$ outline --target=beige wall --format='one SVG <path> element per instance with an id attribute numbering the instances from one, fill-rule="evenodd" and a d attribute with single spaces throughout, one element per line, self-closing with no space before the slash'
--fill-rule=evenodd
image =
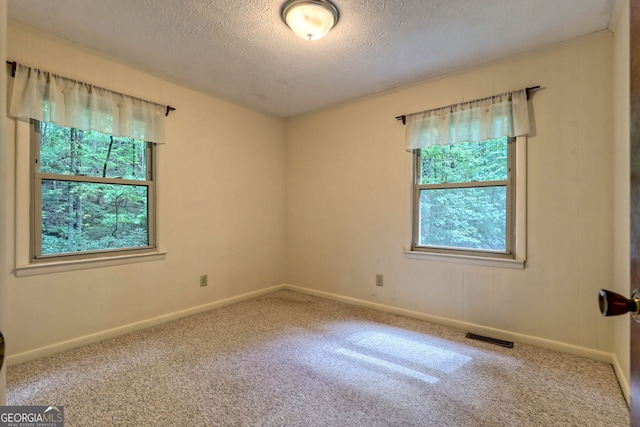
<path id="1" fill-rule="evenodd" d="M 283 120 L 214 98 L 157 78 L 26 28 L 11 24 L 8 35 L 8 59 L 157 102 L 170 104 L 178 109 L 167 119 L 168 143 L 159 147 L 160 174 L 159 189 L 161 247 L 168 252 L 165 260 L 18 278 L 5 270 L 1 279 L 7 283 L 7 318 L 6 332 L 10 355 L 29 357 L 44 347 L 84 338 L 129 325 L 145 326 L 138 323 L 282 284 L 284 277 L 284 205 L 285 201 L 284 126 Z M 11 177 L 23 175 L 28 163 L 10 164 Z M 12 250 L 1 255 L 13 267 L 16 254 Z M 200 274 L 208 274 L 208 287 L 199 287 Z M 15 123 L 9 119 L 9 135 L 14 135 Z M 16 206 L 17 210 L 24 213 L 24 206 Z"/>
<path id="2" fill-rule="evenodd" d="M 612 258 L 613 147 L 612 142 L 612 33 L 606 31 L 436 78 L 343 105 L 287 120 L 287 283 L 327 295 L 419 313 L 459 326 L 606 359 L 613 347 L 612 324 L 600 316 L 597 303 L 598 290 L 610 282 Z M 528 141 L 528 255 L 526 269 L 518 270 L 409 259 L 402 253 L 410 244 L 411 169 L 410 155 L 403 150 L 404 127 L 393 117 L 535 85 L 544 87 L 531 98 L 537 131 Z M 385 274 L 385 286 L 375 286 L 375 273 Z"/>
<path id="3" fill-rule="evenodd" d="M 613 234 L 614 238 L 613 257 L 613 276 L 610 289 L 628 297 L 630 293 L 630 219 L 629 184 L 630 172 L 629 157 L 630 126 L 629 95 L 630 91 L 629 74 L 629 0 L 619 0 L 617 4 L 618 14 L 614 23 L 614 31 L 613 92 L 614 96 L 613 113 L 614 168 L 613 181 L 613 195 L 614 199 L 613 212 Z M 623 390 L 629 390 L 628 382 L 630 378 L 629 351 L 629 316 L 621 316 L 610 321 L 614 326 L 614 353 L 619 364 L 617 371 Z"/>

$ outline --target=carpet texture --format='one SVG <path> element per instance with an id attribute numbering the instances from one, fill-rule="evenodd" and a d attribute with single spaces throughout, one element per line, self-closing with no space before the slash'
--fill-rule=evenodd
<path id="1" fill-rule="evenodd" d="M 610 364 L 518 343 L 510 349 L 465 338 L 465 331 L 284 290 L 169 323 L 11 367 L 7 371 L 7 405 L 64 405 L 66 426 L 470 426 L 629 426 L 629 411 Z"/>

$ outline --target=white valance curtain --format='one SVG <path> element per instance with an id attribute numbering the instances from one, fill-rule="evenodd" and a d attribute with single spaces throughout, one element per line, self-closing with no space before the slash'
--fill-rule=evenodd
<path id="1" fill-rule="evenodd" d="M 140 99 L 22 65 L 16 64 L 8 115 L 23 120 L 35 119 L 81 130 L 93 130 L 116 136 L 133 138 L 158 143 L 165 143 L 165 132 L 166 106 Z"/>
<path id="2" fill-rule="evenodd" d="M 412 114 L 406 116 L 406 147 L 407 151 L 426 147 L 432 145 L 447 145 L 462 142 L 482 141 L 507 136 L 511 137 L 527 135 L 529 131 L 529 115 L 526 88 L 518 91 L 511 92 L 482 99 Z"/>

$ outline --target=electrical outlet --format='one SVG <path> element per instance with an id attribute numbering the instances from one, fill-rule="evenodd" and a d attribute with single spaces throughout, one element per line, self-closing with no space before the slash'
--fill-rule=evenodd
<path id="1" fill-rule="evenodd" d="M 376 274 L 376 286 L 383 286 L 384 282 L 384 276 L 381 274 Z"/>
<path id="2" fill-rule="evenodd" d="M 208 276 L 206 275 L 201 275 L 200 278 L 200 286 L 203 287 L 207 286 L 208 284 Z"/>

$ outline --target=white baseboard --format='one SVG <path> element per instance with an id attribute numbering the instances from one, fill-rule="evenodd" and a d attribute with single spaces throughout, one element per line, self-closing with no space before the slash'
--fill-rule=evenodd
<path id="1" fill-rule="evenodd" d="M 115 337 L 163 323 L 229 305 L 279 290 L 284 289 L 284 284 L 275 286 L 213 302 L 183 310 L 163 315 L 126 325 L 84 336 L 38 348 L 13 355 L 7 355 L 6 360 L 7 367 L 52 354 Z"/>
<path id="2" fill-rule="evenodd" d="M 613 360 L 612 365 L 615 372 L 622 391 L 628 406 L 630 406 L 630 385 L 629 381 L 622 368 L 617 357 L 613 353 L 612 355 Z"/>
<path id="3" fill-rule="evenodd" d="M 612 364 L 627 402 L 629 402 L 629 384 L 617 359 L 614 354 L 533 336 L 508 331 L 442 317 L 427 314 L 363 300 L 306 288 L 285 284 L 286 289 L 311 295 L 390 313 L 432 322 L 483 335 L 505 340 L 528 344 L 589 358 Z"/>

